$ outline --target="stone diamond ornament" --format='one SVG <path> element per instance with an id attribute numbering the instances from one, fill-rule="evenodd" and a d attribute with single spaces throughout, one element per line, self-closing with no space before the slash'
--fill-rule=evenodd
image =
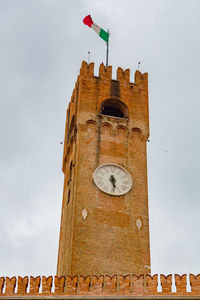
<path id="1" fill-rule="evenodd" d="M 86 220 L 86 219 L 88 215 L 87 210 L 84 208 L 82 211 L 82 215 L 84 220 Z"/>
<path id="2" fill-rule="evenodd" d="M 140 230 L 142 226 L 142 222 L 140 218 L 139 217 L 136 221 L 136 225 L 139 231 L 140 231 Z"/>

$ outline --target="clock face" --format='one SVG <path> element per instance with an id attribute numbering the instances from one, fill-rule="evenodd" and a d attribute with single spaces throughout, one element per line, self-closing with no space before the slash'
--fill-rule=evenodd
<path id="1" fill-rule="evenodd" d="M 110 195 L 115 196 L 120 196 L 125 194 L 129 192 L 132 186 L 132 180 L 131 176 L 128 171 L 124 168 L 118 165 L 112 164 L 103 164 L 105 165 L 100 165 L 95 171 L 93 176 L 94 182 L 101 191 Z"/>

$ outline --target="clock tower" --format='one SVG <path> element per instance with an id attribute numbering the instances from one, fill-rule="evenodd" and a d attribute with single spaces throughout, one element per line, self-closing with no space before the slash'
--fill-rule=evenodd
<path id="1" fill-rule="evenodd" d="M 135 72 L 135 83 L 130 82 L 130 69 L 124 71 L 120 68 L 117 69 L 117 80 L 112 80 L 112 66 L 106 67 L 101 63 L 98 76 L 94 76 L 94 64 L 83 62 L 77 79 L 67 111 L 63 161 L 64 183 L 57 271 L 57 276 L 68 275 L 108 275 L 147 274 L 151 271 L 150 260 L 148 201 L 146 144 L 149 134 L 148 97 L 148 80 L 147 73 Z"/>

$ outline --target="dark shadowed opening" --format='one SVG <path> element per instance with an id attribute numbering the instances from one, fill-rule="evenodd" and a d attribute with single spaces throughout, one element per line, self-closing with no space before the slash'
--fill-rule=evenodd
<path id="1" fill-rule="evenodd" d="M 106 106 L 108 107 L 103 107 L 102 110 L 102 114 L 107 115 L 113 116 L 117 117 L 124 118 L 124 116 L 123 112 L 116 108 L 111 106 Z"/>
<path id="2" fill-rule="evenodd" d="M 127 107 L 122 101 L 114 99 L 108 99 L 104 101 L 101 106 L 101 114 L 115 117 L 122 118 L 127 118 L 128 116 L 128 109 Z"/>

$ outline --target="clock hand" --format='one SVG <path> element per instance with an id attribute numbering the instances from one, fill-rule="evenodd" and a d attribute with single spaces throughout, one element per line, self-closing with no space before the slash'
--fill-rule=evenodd
<path id="1" fill-rule="evenodd" d="M 112 174 L 109 179 L 113 186 L 113 188 L 116 188 L 116 184 L 114 183 L 116 183 L 116 179 Z"/>

